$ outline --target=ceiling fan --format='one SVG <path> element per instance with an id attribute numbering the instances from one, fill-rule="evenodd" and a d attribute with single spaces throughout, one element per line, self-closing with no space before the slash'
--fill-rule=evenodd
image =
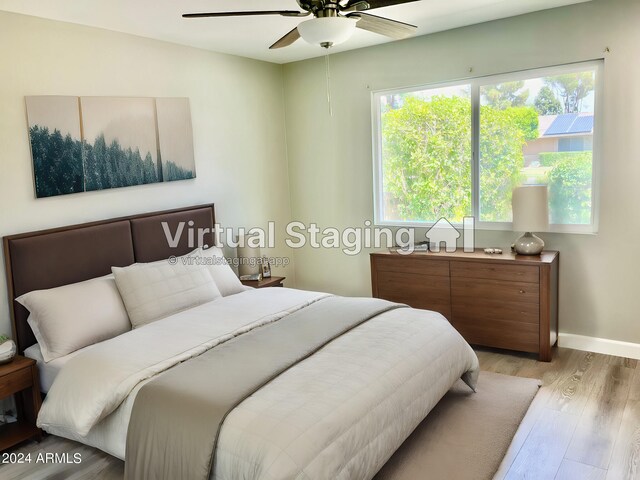
<path id="1" fill-rule="evenodd" d="M 313 14 L 313 19 L 304 21 L 268 48 L 273 49 L 282 48 L 290 45 L 300 38 L 312 44 L 319 45 L 324 48 L 328 48 L 348 40 L 354 32 L 356 27 L 395 39 L 401 39 L 411 36 L 416 30 L 416 26 L 362 12 L 379 8 L 418 1 L 420 0 L 296 0 L 302 11 L 290 10 L 250 11 L 237 11 L 206 13 L 190 13 L 181 15 L 185 18 L 221 17 L 238 16 L 277 15 L 288 17 L 306 17 Z"/>

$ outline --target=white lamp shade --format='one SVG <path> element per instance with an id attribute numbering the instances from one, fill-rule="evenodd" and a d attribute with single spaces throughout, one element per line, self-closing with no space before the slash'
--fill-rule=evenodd
<path id="1" fill-rule="evenodd" d="M 260 247 L 250 247 L 245 242 L 245 246 L 237 246 L 237 254 L 239 262 L 238 267 L 238 271 L 239 275 L 251 275 L 261 273 L 261 267 L 258 261 L 261 258 Z"/>
<path id="2" fill-rule="evenodd" d="M 548 192 L 547 186 L 541 185 L 533 185 L 519 187 L 513 190 L 512 202 L 513 216 L 513 230 L 519 232 L 541 232 L 548 231 L 549 227 Z"/>
<path id="3" fill-rule="evenodd" d="M 328 44 L 332 45 L 336 45 L 349 39 L 355 30 L 357 21 L 358 20 L 344 17 L 320 17 L 305 21 L 301 23 L 297 27 L 301 37 L 307 42 L 314 45 Z"/>

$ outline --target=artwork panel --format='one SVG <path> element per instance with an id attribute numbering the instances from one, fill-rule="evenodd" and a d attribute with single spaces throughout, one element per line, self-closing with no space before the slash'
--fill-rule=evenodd
<path id="1" fill-rule="evenodd" d="M 156 129 L 155 102 L 152 98 L 100 97 L 80 97 L 82 121 L 83 141 L 85 155 L 86 187 L 88 191 L 122 187 L 152 183 L 162 182 L 162 169 L 158 152 L 158 142 Z"/>
<path id="2" fill-rule="evenodd" d="M 156 103 L 156 108 L 160 153 L 162 164 L 164 181 L 174 181 L 195 178 L 196 174 L 193 141 L 193 134 L 189 98 L 157 98 Z"/>
<path id="3" fill-rule="evenodd" d="M 84 164 L 81 135 L 80 115 L 78 97 L 64 96 L 27 96 L 25 100 L 27 111 L 30 144 L 34 175 L 34 182 L 36 197 L 41 198 L 83 192 L 85 188 Z"/>

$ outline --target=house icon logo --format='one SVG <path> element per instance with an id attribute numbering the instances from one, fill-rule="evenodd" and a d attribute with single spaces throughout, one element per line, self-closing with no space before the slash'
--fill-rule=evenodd
<path id="1" fill-rule="evenodd" d="M 446 218 L 441 218 L 424 234 L 429 241 L 429 250 L 435 253 L 440 252 L 441 245 L 444 244 L 446 252 L 455 252 L 457 249 L 457 242 L 461 235 L 460 231 L 453 226 Z M 475 247 L 475 217 L 464 217 L 463 222 L 463 247 L 465 252 L 473 252 Z"/>
<path id="2" fill-rule="evenodd" d="M 446 252 L 455 252 L 457 248 L 457 240 L 461 234 L 446 218 L 441 218 L 427 231 L 426 236 L 429 241 L 429 250 L 433 252 L 440 252 L 441 244 L 444 243 Z"/>

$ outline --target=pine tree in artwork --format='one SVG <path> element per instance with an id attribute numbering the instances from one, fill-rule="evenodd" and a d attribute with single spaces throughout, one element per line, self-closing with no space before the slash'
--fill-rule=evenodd
<path id="1" fill-rule="evenodd" d="M 159 181 L 156 169 L 151 154 L 148 152 L 143 163 L 144 181 L 145 184 L 152 183 L 156 183 Z"/>
<path id="2" fill-rule="evenodd" d="M 123 148 L 116 139 L 107 144 L 104 134 L 97 136 L 92 144 L 87 141 L 74 140 L 70 135 L 63 137 L 60 131 L 56 130 L 50 132 L 47 128 L 36 125 L 30 128 L 30 137 L 35 178 L 36 197 L 45 197 L 85 191 L 91 191 L 159 182 L 163 180 L 170 181 L 195 178 L 195 173 L 170 161 L 164 162 L 163 171 L 159 172 L 150 152 L 146 152 L 143 158 L 139 149 Z"/>
<path id="3" fill-rule="evenodd" d="M 30 136 L 34 169 L 36 192 L 36 197 L 43 197 L 80 192 L 84 190 L 84 177 L 82 153 L 82 148 L 80 142 L 76 141 L 68 134 L 65 138 L 57 128 L 52 134 L 47 128 L 36 126 L 30 127 Z"/>
<path id="4" fill-rule="evenodd" d="M 93 191 L 102 189 L 102 186 L 100 176 L 99 167 L 96 161 L 94 147 L 90 143 L 85 141 L 82 146 L 85 169 L 85 185 L 86 191 Z"/>
<path id="5" fill-rule="evenodd" d="M 173 181 L 189 179 L 195 178 L 195 173 L 191 170 L 185 169 L 175 164 L 174 162 L 170 161 L 166 162 L 164 167 L 165 177 L 165 181 Z"/>

